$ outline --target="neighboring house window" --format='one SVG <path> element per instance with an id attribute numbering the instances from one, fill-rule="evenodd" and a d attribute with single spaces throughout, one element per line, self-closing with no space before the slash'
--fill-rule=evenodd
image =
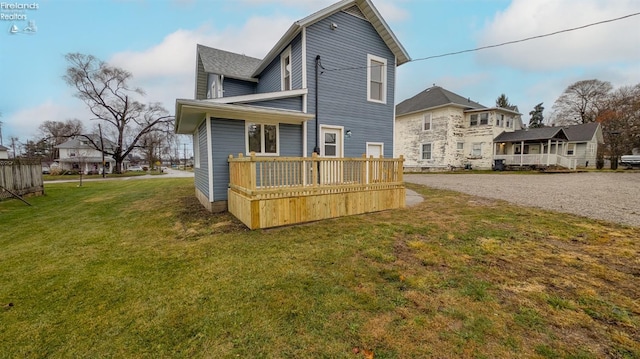
<path id="1" fill-rule="evenodd" d="M 423 125 L 422 127 L 423 131 L 428 131 L 432 129 L 432 118 L 431 113 L 430 113 L 423 115 Z"/>
<path id="2" fill-rule="evenodd" d="M 480 116 L 480 125 L 486 125 L 488 124 L 489 114 L 487 113 L 481 113 Z"/>
<path id="3" fill-rule="evenodd" d="M 281 80 L 282 78 L 281 85 L 281 89 L 284 91 L 293 89 L 292 88 L 291 65 L 291 48 L 289 47 L 282 53 L 281 58 L 281 75 L 282 73 Z"/>
<path id="4" fill-rule="evenodd" d="M 470 116 L 470 126 L 477 126 L 478 124 L 478 116 L 477 114 L 473 114 L 471 115 Z"/>
<path id="5" fill-rule="evenodd" d="M 481 157 L 482 153 L 482 143 L 473 143 L 472 146 L 472 154 L 471 152 L 472 157 Z"/>
<path id="6" fill-rule="evenodd" d="M 386 103 L 386 90 L 387 84 L 386 67 L 387 61 L 386 59 L 368 54 L 367 59 L 368 68 L 367 79 L 368 84 L 367 91 L 367 101 Z"/>
<path id="7" fill-rule="evenodd" d="M 587 152 L 591 155 L 595 155 L 596 151 L 596 147 L 593 143 L 589 143 L 587 146 Z"/>
<path id="8" fill-rule="evenodd" d="M 568 144 L 567 151 L 567 155 L 570 156 L 574 155 L 575 149 L 575 144 L 571 143 L 573 144 Z"/>
<path id="9" fill-rule="evenodd" d="M 422 144 L 422 154 L 421 158 L 424 160 L 428 160 L 432 159 L 432 144 L 430 143 L 426 143 L 428 144 Z"/>
<path id="10" fill-rule="evenodd" d="M 458 153 L 463 153 L 464 151 L 464 143 L 462 142 L 457 142 L 456 148 Z"/>
<path id="11" fill-rule="evenodd" d="M 497 120 L 496 126 L 501 127 L 505 126 L 504 125 L 504 117 L 505 117 L 504 115 L 500 115 L 500 116 Z"/>
<path id="12" fill-rule="evenodd" d="M 279 151 L 278 143 L 279 133 L 279 126 L 272 124 L 263 124 L 246 122 L 246 143 L 247 153 L 255 152 L 258 155 L 278 155 Z"/>
<path id="13" fill-rule="evenodd" d="M 511 123 L 510 119 L 507 119 L 506 122 L 506 126 L 504 127 L 509 128 L 511 127 Z"/>

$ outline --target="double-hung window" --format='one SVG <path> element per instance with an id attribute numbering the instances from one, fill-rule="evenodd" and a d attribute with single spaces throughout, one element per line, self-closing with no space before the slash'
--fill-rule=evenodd
<path id="1" fill-rule="evenodd" d="M 373 102 L 386 103 L 387 73 L 386 69 L 387 61 L 386 59 L 369 54 L 367 57 L 367 100 Z"/>
<path id="2" fill-rule="evenodd" d="M 478 115 L 476 114 L 471 114 L 470 117 L 470 126 L 477 126 L 478 124 Z"/>
<path id="3" fill-rule="evenodd" d="M 428 160 L 432 159 L 432 144 L 430 143 L 425 143 L 427 144 L 422 144 L 422 153 L 421 158 L 424 160 Z"/>
<path id="4" fill-rule="evenodd" d="M 254 152 L 258 155 L 271 155 L 275 156 L 279 155 L 279 126 L 276 124 L 266 124 L 247 122 L 246 125 L 246 142 L 247 154 Z"/>
<path id="5" fill-rule="evenodd" d="M 423 116 L 422 130 L 424 131 L 428 131 L 432 129 L 432 117 L 431 113 L 428 113 Z"/>
<path id="6" fill-rule="evenodd" d="M 481 157 L 482 153 L 482 143 L 473 143 L 472 146 L 472 151 L 471 153 L 472 157 Z"/>
<path id="7" fill-rule="evenodd" d="M 489 114 L 487 113 L 481 113 L 480 116 L 480 125 L 487 125 L 488 123 L 489 118 Z"/>
<path id="8" fill-rule="evenodd" d="M 281 55 L 281 90 L 285 91 L 293 89 L 292 88 L 291 65 L 291 49 L 289 46 Z"/>

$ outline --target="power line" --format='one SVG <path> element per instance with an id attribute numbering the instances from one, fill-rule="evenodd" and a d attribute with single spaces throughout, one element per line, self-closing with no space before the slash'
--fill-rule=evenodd
<path id="1" fill-rule="evenodd" d="M 410 60 L 409 62 L 423 61 L 438 58 L 472 52 L 514 44 L 541 38 L 549 37 L 563 33 L 579 30 L 594 26 L 617 21 L 640 15 L 640 12 L 630 14 L 615 18 L 592 23 L 577 27 L 565 29 L 545 34 L 533 36 L 517 40 L 509 41 L 497 44 L 484 46 L 476 48 L 452 52 L 415 59 Z M 370 66 L 359 66 L 357 67 L 353 67 L 329 69 L 325 69 L 323 70 L 329 72 L 332 71 L 339 71 L 359 69 L 367 68 Z"/>

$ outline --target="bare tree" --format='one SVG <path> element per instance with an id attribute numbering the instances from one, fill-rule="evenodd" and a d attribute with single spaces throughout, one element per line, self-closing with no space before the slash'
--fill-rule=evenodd
<path id="1" fill-rule="evenodd" d="M 606 106 L 600 113 L 597 119 L 601 124 L 603 132 L 604 143 L 604 154 L 608 156 L 611 160 L 611 168 L 616 169 L 620 155 L 630 154 L 634 148 L 640 147 L 640 84 L 636 84 L 638 85 L 621 87 L 610 94 Z"/>
<path id="2" fill-rule="evenodd" d="M 602 81 L 595 79 L 589 80 L 582 80 L 568 86 L 553 105 L 552 122 L 559 125 L 582 124 L 596 121 L 600 111 L 604 109 L 612 86 L 609 81 Z"/>
<path id="3" fill-rule="evenodd" d="M 52 161 L 59 157 L 58 152 L 59 150 L 54 147 L 61 144 L 70 138 L 82 134 L 84 130 L 82 123 L 77 119 L 70 119 L 65 121 L 45 121 L 38 127 L 39 135 L 38 143 L 42 142 L 44 147 L 45 155 L 45 160 Z"/>
<path id="4" fill-rule="evenodd" d="M 105 149 L 105 153 L 111 155 L 115 160 L 115 172 L 121 172 L 123 160 L 137 147 L 141 138 L 149 133 L 157 131 L 171 131 L 174 118 L 158 103 L 143 104 L 135 99 L 139 96 L 143 96 L 144 92 L 138 88 L 131 87 L 132 74 L 123 69 L 111 66 L 91 55 L 76 53 L 69 53 L 65 57 L 69 65 L 63 78 L 71 86 L 77 90 L 75 96 L 84 101 L 97 120 L 101 121 L 107 125 L 104 126 L 106 137 L 115 144 L 114 149 Z M 87 135 L 88 140 L 94 148 L 99 149 L 101 144 Z"/>

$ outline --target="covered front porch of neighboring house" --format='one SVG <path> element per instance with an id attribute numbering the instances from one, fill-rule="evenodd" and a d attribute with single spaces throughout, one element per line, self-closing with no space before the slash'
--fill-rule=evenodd
<path id="1" fill-rule="evenodd" d="M 56 159 L 54 163 L 62 170 L 82 172 L 84 174 L 102 174 L 103 170 L 108 174 L 112 173 L 115 163 L 115 159 L 108 157 L 104 157 L 104 163 L 102 157 L 93 157 L 87 156 L 85 157 L 79 156 L 68 158 Z"/>
<path id="2" fill-rule="evenodd" d="M 251 229 L 266 228 L 405 207 L 405 194 L 403 178 L 403 158 L 396 159 L 365 157 L 358 158 L 320 157 L 314 153 L 311 157 L 305 157 L 307 145 L 307 121 L 314 121 L 313 115 L 302 112 L 244 105 L 223 104 L 202 100 L 177 100 L 176 113 L 176 133 L 197 134 L 194 138 L 194 146 L 198 152 L 197 161 L 204 161 L 196 171 L 196 195 L 202 204 L 211 210 L 216 203 L 223 202 L 227 210 Z M 253 122 L 274 124 L 281 128 L 276 133 L 276 147 L 281 150 L 276 155 L 249 153 L 249 128 L 244 125 Z M 289 141 L 302 145 L 294 152 L 303 156 L 288 155 L 291 146 L 283 141 Z M 288 125 L 288 136 L 283 133 L 287 124 L 298 124 L 301 131 L 291 131 Z M 225 121 L 225 127 L 215 127 L 218 120 Z M 285 146 L 289 149 L 284 156 Z M 199 132 L 199 127 L 207 129 Z"/>
<path id="3" fill-rule="evenodd" d="M 576 160 L 567 156 L 568 147 L 567 144 L 568 139 L 565 132 L 560 128 L 551 128 L 528 129 L 508 133 L 504 132 L 499 135 L 494 139 L 493 146 L 493 157 L 495 162 L 503 161 L 506 166 L 530 167 L 543 168 L 557 166 L 573 170 L 576 169 Z"/>

